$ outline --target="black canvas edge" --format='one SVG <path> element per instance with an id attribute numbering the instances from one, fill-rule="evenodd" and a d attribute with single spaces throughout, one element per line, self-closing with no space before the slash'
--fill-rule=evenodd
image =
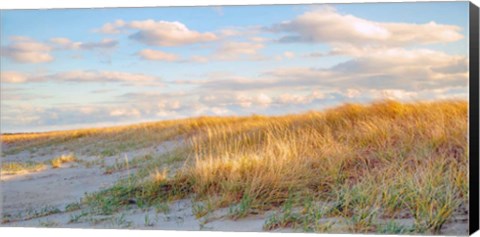
<path id="1" fill-rule="evenodd" d="M 471 2 L 469 4 L 469 190 L 469 234 L 471 235 L 479 229 L 479 183 L 480 178 L 479 165 L 479 103 L 479 52 L 479 8 Z"/>

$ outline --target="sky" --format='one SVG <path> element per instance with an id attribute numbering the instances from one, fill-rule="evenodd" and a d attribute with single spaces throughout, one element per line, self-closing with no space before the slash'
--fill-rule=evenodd
<path id="1" fill-rule="evenodd" d="M 404 101 L 419 101 L 445 99 L 468 99 L 468 2 L 437 2 L 433 3 L 394 3 L 238 6 L 80 9 L 56 10 L 2 10 L 0 17 L 1 31 L 1 133 L 34 132 L 104 126 L 202 116 L 278 115 L 325 109 L 345 103 L 365 103 L 385 99 Z"/>

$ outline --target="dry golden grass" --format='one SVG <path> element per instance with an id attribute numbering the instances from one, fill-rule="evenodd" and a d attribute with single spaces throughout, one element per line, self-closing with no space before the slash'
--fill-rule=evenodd
<path id="1" fill-rule="evenodd" d="M 53 168 L 60 168 L 64 163 L 68 163 L 77 161 L 77 159 L 73 154 L 69 154 L 67 155 L 62 155 L 51 160 L 50 159 L 50 163 L 52 167 Z"/>
<path id="2" fill-rule="evenodd" d="M 166 181 L 168 177 L 168 171 L 165 167 L 162 171 L 159 171 L 157 168 L 152 174 L 152 175 L 151 179 L 155 182 L 160 183 Z"/>
<path id="3" fill-rule="evenodd" d="M 310 112 L 302 114 L 272 117 L 257 116 L 245 117 L 205 117 L 118 127 L 38 134 L 4 135 L 2 141 L 17 150 L 30 146 L 47 146 L 53 143 L 66 142 L 76 142 L 80 143 L 102 141 L 108 146 L 116 146 L 120 143 L 130 142 L 128 147 L 140 147 L 158 144 L 166 140 L 178 138 L 185 140 L 187 144 L 182 153 L 186 161 L 184 166 L 168 178 L 166 172 L 155 172 L 155 167 L 150 167 L 153 172 L 148 183 L 136 182 L 132 189 L 120 186 L 102 194 L 102 200 L 108 200 L 108 204 L 125 202 L 121 197 L 107 198 L 107 194 L 136 195 L 149 201 L 168 195 L 179 197 L 193 195 L 199 200 L 215 200 L 209 209 L 232 206 L 232 216 L 236 218 L 255 212 L 276 209 L 286 206 L 302 205 L 307 199 L 329 204 L 320 212 L 311 206 L 302 213 L 293 214 L 289 211 L 280 218 L 274 217 L 265 228 L 300 225 L 311 230 L 323 230 L 328 227 L 317 225 L 318 218 L 332 216 L 347 219 L 352 231 L 367 232 L 398 228 L 393 224 L 384 228 L 377 225 L 376 219 L 394 219 L 405 215 L 416 219 L 411 231 L 417 233 L 428 231 L 437 233 L 457 209 L 468 204 L 468 103 L 464 101 L 447 101 L 408 103 L 400 103 L 393 101 L 381 101 L 370 105 L 348 104 L 322 112 Z"/>
<path id="4" fill-rule="evenodd" d="M 246 120 L 241 122 L 208 125 L 191 137 L 190 162 L 179 172 L 173 181 L 201 198 L 219 197 L 218 207 L 239 203 L 248 197 L 248 208 L 255 211 L 272 209 L 285 202 L 291 193 L 313 195 L 315 199 L 335 203 L 335 215 L 351 219 L 355 231 L 375 231 L 373 217 L 394 217 L 402 211 L 406 211 L 416 219 L 416 230 L 438 232 L 453 211 L 466 202 L 468 194 L 467 173 L 468 152 L 467 143 L 467 102 L 449 101 L 430 103 L 403 104 L 392 101 L 385 101 L 366 106 L 349 104 L 320 113 L 313 112 L 299 115 Z"/>
<path id="5" fill-rule="evenodd" d="M 20 173 L 36 172 L 45 169 L 45 165 L 40 163 L 26 162 L 28 163 L 14 162 L 2 162 L 0 171 L 1 170 L 0 174 L 5 175 L 22 174 Z"/>

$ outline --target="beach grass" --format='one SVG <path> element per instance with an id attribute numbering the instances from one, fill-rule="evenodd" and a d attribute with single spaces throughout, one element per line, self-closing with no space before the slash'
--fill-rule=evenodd
<path id="1" fill-rule="evenodd" d="M 167 156 L 156 156 L 138 164 L 139 175 L 134 175 L 111 188 L 85 198 L 85 202 L 103 214 L 116 212 L 133 200 L 139 205 L 156 205 L 166 201 L 188 197 L 205 204 L 197 207 L 198 218 L 220 208 L 229 208 L 229 215 L 233 220 L 251 215 L 271 211 L 276 213 L 267 219 L 264 228 L 268 230 L 293 227 L 311 231 L 323 232 L 332 230 L 333 222 L 323 221 L 340 219 L 347 232 L 417 233 L 438 233 L 455 211 L 468 205 L 468 103 L 464 101 L 449 100 L 445 101 L 401 103 L 394 101 L 381 101 L 368 104 L 347 104 L 326 110 L 281 116 L 219 117 L 202 117 L 117 127 L 34 134 L 3 135 L 1 141 L 14 149 L 22 149 L 26 146 L 46 146 L 59 143 L 93 143 L 101 141 L 101 146 L 97 151 L 112 150 L 106 156 L 115 154 L 119 151 L 155 145 L 168 140 L 181 140 L 183 145 Z M 409 217 L 414 220 L 412 226 L 406 226 L 390 221 Z M 171 160 L 182 164 L 171 171 L 167 163 Z"/>

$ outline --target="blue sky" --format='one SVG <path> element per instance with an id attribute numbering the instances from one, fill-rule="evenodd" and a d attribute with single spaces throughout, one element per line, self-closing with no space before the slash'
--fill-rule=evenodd
<path id="1" fill-rule="evenodd" d="M 29 132 L 111 125 L 206 115 L 234 115 L 299 113 L 310 110 L 319 110 L 347 102 L 365 103 L 386 98 L 407 101 L 459 98 L 467 100 L 468 82 L 467 58 L 468 44 L 468 2 L 447 2 L 442 3 L 405 3 L 257 6 L 133 8 L 80 9 L 58 10 L 9 10 L 1 13 L 1 29 L 1 83 L 2 97 L 1 132 Z"/>

